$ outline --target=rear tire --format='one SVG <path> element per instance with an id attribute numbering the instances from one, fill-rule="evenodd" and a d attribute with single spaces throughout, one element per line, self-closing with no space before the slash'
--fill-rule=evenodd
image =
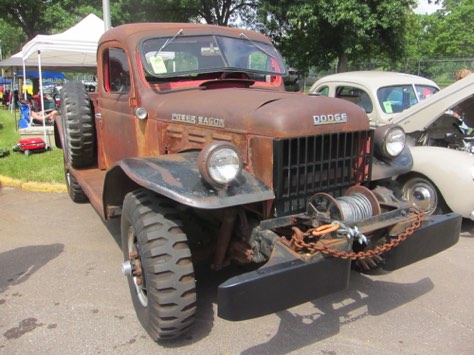
<path id="1" fill-rule="evenodd" d="M 85 203 L 89 201 L 88 197 L 87 196 L 80 185 L 77 181 L 75 177 L 66 169 L 65 170 L 65 177 L 67 189 L 69 195 L 72 201 L 76 203 Z"/>
<path id="2" fill-rule="evenodd" d="M 125 263 L 130 262 L 134 271 L 127 277 L 135 310 L 140 323 L 154 340 L 164 340 L 179 337 L 193 325 L 196 308 L 196 295 L 194 271 L 186 235 L 182 230 L 182 225 L 173 202 L 165 198 L 159 197 L 149 190 L 139 189 L 126 195 L 122 209 L 121 226 L 122 247 Z M 142 270 L 137 275 L 136 270 Z"/>
<path id="3" fill-rule="evenodd" d="M 84 168 L 92 166 L 96 163 L 96 142 L 94 122 L 91 104 L 83 83 L 75 81 L 71 81 L 66 83 L 61 91 L 61 105 L 64 140 L 64 148 L 65 154 L 70 165 L 74 168 Z"/>

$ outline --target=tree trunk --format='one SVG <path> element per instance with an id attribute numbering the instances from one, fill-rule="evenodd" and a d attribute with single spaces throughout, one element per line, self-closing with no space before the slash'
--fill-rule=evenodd
<path id="1" fill-rule="evenodd" d="M 343 53 L 339 55 L 337 66 L 337 73 L 344 72 L 348 71 L 347 70 L 348 59 L 346 53 Z"/>

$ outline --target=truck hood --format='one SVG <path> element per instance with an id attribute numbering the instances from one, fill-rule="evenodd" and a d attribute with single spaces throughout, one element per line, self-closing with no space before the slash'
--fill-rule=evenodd
<path id="1" fill-rule="evenodd" d="M 228 88 L 211 90 L 194 90 L 161 94 L 157 102 L 157 119 L 178 123 L 194 125 L 201 127 L 207 126 L 240 133 L 276 137 L 291 137 L 348 131 L 365 130 L 369 129 L 369 123 L 366 113 L 359 107 L 345 100 L 330 98 L 322 96 L 309 96 L 301 93 L 279 92 L 274 92 L 258 89 Z"/>
<path id="2" fill-rule="evenodd" d="M 391 122 L 402 126 L 407 133 L 418 131 L 423 131 L 427 128 L 447 111 L 458 105 L 455 111 L 470 113 L 464 117 L 466 124 L 473 128 L 474 124 L 474 75 L 470 75 L 458 81 L 443 89 L 419 103 L 413 106 L 392 118 Z"/>

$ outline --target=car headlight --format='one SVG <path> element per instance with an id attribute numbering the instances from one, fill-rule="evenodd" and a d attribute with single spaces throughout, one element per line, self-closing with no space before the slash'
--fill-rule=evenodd
<path id="1" fill-rule="evenodd" d="M 208 183 L 217 188 L 226 188 L 241 173 L 242 167 L 242 159 L 236 147 L 232 144 L 228 142 L 215 142 L 205 147 L 200 153 L 198 159 L 198 165 L 201 175 Z"/>
<path id="2" fill-rule="evenodd" d="M 406 138 L 404 130 L 398 125 L 389 124 L 379 127 L 375 130 L 375 149 L 376 153 L 380 155 L 384 158 L 392 159 L 398 156 L 402 152 L 405 147 L 406 142 Z"/>

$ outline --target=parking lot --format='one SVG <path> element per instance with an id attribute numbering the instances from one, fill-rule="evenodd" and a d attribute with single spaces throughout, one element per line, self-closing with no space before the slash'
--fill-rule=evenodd
<path id="1" fill-rule="evenodd" d="M 11 354 L 127 354 L 131 353 L 146 354 L 339 354 L 474 354 L 474 222 L 464 220 L 461 238 L 457 245 L 433 257 L 392 273 L 371 276 L 351 273 L 350 289 L 272 315 L 241 322 L 229 322 L 217 317 L 216 296 L 217 279 L 211 272 L 198 278 L 198 310 L 196 325 L 185 339 L 163 344 L 153 343 L 136 319 L 125 278 L 120 271 L 122 255 L 118 242 L 118 221 L 103 223 L 90 204 L 73 204 L 66 193 L 30 192 L 4 186 L 0 193 L 0 353 Z"/>

